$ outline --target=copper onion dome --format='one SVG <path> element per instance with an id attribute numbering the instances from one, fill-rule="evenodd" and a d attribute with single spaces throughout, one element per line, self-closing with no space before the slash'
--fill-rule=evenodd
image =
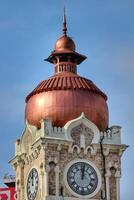
<path id="1" fill-rule="evenodd" d="M 68 51 L 72 52 L 70 51 L 74 52 L 73 51 L 75 52 L 75 45 L 74 41 L 69 37 L 64 35 L 58 39 L 55 45 L 55 52 L 66 51 L 70 52 Z"/>
<path id="2" fill-rule="evenodd" d="M 43 81 L 27 96 L 26 101 L 26 110 L 25 114 L 26 118 L 30 124 L 34 125 L 40 128 L 40 123 L 41 119 L 51 119 L 53 126 L 59 126 L 63 127 L 68 121 L 78 117 L 83 111 L 86 117 L 94 123 L 96 124 L 100 131 L 105 131 L 108 126 L 108 109 L 106 101 L 107 100 L 107 96 L 91 81 L 78 75 L 77 72 L 77 65 L 87 58 L 80 54 L 75 51 L 75 43 L 71 38 L 67 36 L 66 17 L 64 12 L 63 31 L 63 36 L 58 39 L 55 45 L 55 49 L 51 54 L 46 60 L 47 61 L 54 64 L 55 71 L 55 75 Z"/>

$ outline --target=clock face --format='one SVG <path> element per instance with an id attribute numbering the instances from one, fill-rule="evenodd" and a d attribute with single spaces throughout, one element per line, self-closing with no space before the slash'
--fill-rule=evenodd
<path id="1" fill-rule="evenodd" d="M 70 168 L 68 169 L 67 176 L 67 182 L 72 191 L 78 194 L 78 195 L 85 196 L 92 194 L 96 189 L 98 185 L 98 178 L 97 174 L 95 170 L 91 165 L 86 162 L 77 162 L 73 164 L 72 164 Z"/>
<path id="2" fill-rule="evenodd" d="M 39 179 L 37 170 L 34 168 L 30 171 L 27 182 L 27 194 L 28 200 L 34 200 L 36 197 L 38 189 L 38 185 Z"/>

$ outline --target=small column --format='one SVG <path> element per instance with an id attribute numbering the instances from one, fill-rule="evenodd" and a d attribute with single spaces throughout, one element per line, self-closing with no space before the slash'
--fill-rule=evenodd
<path id="1" fill-rule="evenodd" d="M 59 174 L 60 170 L 59 172 L 59 166 L 56 166 L 55 169 L 55 177 L 56 191 L 56 196 L 59 196 Z"/>
<path id="2" fill-rule="evenodd" d="M 117 200 L 120 200 L 120 180 L 121 174 L 120 176 L 120 171 L 116 171 L 115 177 L 116 179 L 116 190 L 117 196 Z"/>
<path id="3" fill-rule="evenodd" d="M 57 73 L 59 73 L 59 57 L 58 56 L 56 57 L 57 61 L 57 67 L 58 65 L 57 69 Z"/>
<path id="4" fill-rule="evenodd" d="M 18 186 L 17 188 L 17 200 L 20 200 L 21 198 L 20 194 L 21 192 L 20 188 Z"/>
<path id="5" fill-rule="evenodd" d="M 43 163 L 41 163 L 40 168 L 40 175 L 41 189 L 41 200 L 43 200 L 44 196 L 44 172 L 45 174 L 44 170 Z"/>
<path id="6" fill-rule="evenodd" d="M 21 194 L 20 185 L 20 180 L 18 178 L 16 181 L 16 187 L 17 199 L 20 200 L 21 199 L 20 192 Z"/>
<path id="7" fill-rule="evenodd" d="M 45 185 L 44 183 L 45 189 L 45 194 L 44 192 L 45 197 L 49 195 L 48 192 L 48 174 L 50 170 L 50 168 L 47 164 L 44 175 L 44 181 Z"/>
<path id="8" fill-rule="evenodd" d="M 111 175 L 110 171 L 108 170 L 106 174 L 105 173 L 106 181 L 106 199 L 109 200 L 110 200 L 110 192 L 109 183 L 109 179 Z"/>

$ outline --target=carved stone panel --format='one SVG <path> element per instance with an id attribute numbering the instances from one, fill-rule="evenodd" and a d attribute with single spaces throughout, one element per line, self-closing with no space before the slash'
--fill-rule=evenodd
<path id="1" fill-rule="evenodd" d="M 74 142 L 74 145 L 77 145 L 81 147 L 84 147 L 85 144 L 85 147 L 90 145 L 93 139 L 94 135 L 93 131 L 89 128 L 84 125 L 85 124 L 81 124 L 73 128 L 71 132 L 71 136 Z"/>

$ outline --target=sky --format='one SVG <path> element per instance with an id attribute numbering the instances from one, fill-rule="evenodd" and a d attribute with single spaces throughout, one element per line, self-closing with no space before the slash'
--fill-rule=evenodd
<path id="1" fill-rule="evenodd" d="M 122 143 L 130 146 L 123 155 L 122 160 L 121 195 L 121 200 L 130 200 L 134 195 L 133 183 L 134 177 L 133 169 L 134 169 L 134 108 L 134 27 L 133 23 L 134 19 L 134 0 L 43 0 L 0 0 L 0 106 L 0 183 L 2 186 L 2 178 L 5 173 L 13 174 L 14 172 L 8 162 L 14 155 L 14 144 L 17 138 L 20 138 L 25 126 L 24 114 L 25 110 L 25 98 L 35 87 L 41 80 L 47 79 L 47 77 L 53 75 L 53 65 L 43 61 L 50 53 L 54 48 L 55 41 L 61 36 L 61 31 L 63 8 L 65 4 L 67 12 L 68 33 L 75 41 L 78 52 L 87 56 L 87 60 L 78 67 L 78 71 L 80 75 L 92 80 L 98 87 L 108 95 L 109 117 L 109 126 L 116 125 L 122 126 Z"/>

